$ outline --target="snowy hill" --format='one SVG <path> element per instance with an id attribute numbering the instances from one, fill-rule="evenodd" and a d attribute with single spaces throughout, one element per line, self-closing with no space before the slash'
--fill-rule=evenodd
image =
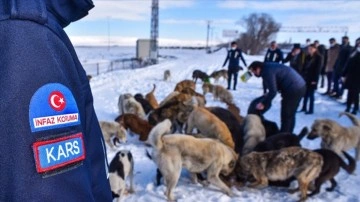
<path id="1" fill-rule="evenodd" d="M 225 49 L 210 55 L 198 50 L 161 50 L 160 54 L 178 56 L 177 60 L 162 61 L 160 64 L 141 69 L 129 70 L 121 70 L 100 75 L 91 79 L 91 86 L 94 98 L 95 109 L 99 120 L 105 120 L 112 121 L 118 114 L 117 102 L 119 94 L 128 93 L 141 93 L 145 94 L 151 90 L 154 83 L 158 86 L 154 94 L 160 103 L 174 88 L 176 83 L 184 79 L 190 79 L 194 69 L 201 69 L 209 74 L 215 70 L 219 70 L 225 58 Z M 180 201 L 192 202 L 208 201 L 252 201 L 256 202 L 275 201 L 289 202 L 298 200 L 298 194 L 288 194 L 286 189 L 278 188 L 253 189 L 244 187 L 239 190 L 232 188 L 236 196 L 231 198 L 221 193 L 214 187 L 203 188 L 200 184 L 192 184 L 186 171 L 184 171 L 174 192 L 176 198 Z M 156 172 L 156 165 L 146 157 L 145 152 L 146 147 L 137 140 L 137 136 L 128 136 L 128 142 L 116 149 L 130 149 L 135 159 L 135 193 L 127 196 L 124 201 L 144 202 L 155 201 L 167 201 L 164 194 L 165 186 L 156 187 L 154 184 Z M 334 192 L 326 192 L 324 188 L 330 185 L 324 184 L 320 193 L 307 201 L 341 201 L 352 202 L 359 201 L 360 178 L 356 175 L 360 173 L 359 167 L 353 175 L 348 175 L 342 170 L 336 177 L 338 185 Z M 338 113 L 344 110 L 344 106 L 330 99 L 317 94 L 316 99 L 315 115 L 297 114 L 295 133 L 299 132 L 304 126 L 310 127 L 316 118 L 329 118 L 337 121 L 344 125 L 352 125 L 346 117 L 338 118 Z M 262 94 L 261 80 L 254 77 L 246 83 L 238 82 L 238 91 L 230 91 L 234 96 L 235 103 L 241 108 L 241 115 L 245 115 L 250 101 Z M 265 114 L 265 118 L 275 121 L 280 125 L 280 97 L 276 96 L 272 104 L 272 108 Z M 301 144 L 307 148 L 314 149 L 319 148 L 320 140 L 311 141 L 304 139 Z M 206 106 L 219 106 L 226 107 L 221 103 L 213 100 L 209 93 L 206 97 L 208 102 Z M 168 68 L 172 75 L 171 81 L 167 82 L 162 81 L 163 73 Z M 244 56 L 248 65 L 256 59 L 262 60 L 263 56 Z M 116 151 L 108 151 L 108 160 L 111 161 Z M 79 56 L 86 54 L 86 49 L 77 49 Z M 198 80 L 197 91 L 202 93 L 200 82 Z M 220 80 L 221 85 L 226 86 L 226 81 Z M 354 151 L 349 152 L 354 156 Z"/>

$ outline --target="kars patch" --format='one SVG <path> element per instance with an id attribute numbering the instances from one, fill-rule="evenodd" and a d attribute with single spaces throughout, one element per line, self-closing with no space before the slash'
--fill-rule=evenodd
<path id="1" fill-rule="evenodd" d="M 67 168 L 72 165 L 76 165 L 85 159 L 85 151 L 83 137 L 82 133 L 78 133 L 76 134 L 62 137 L 49 140 L 37 141 L 32 146 L 34 153 L 35 161 L 36 165 L 36 169 L 38 173 L 45 173 L 53 171 L 54 172 L 61 172 L 61 170 Z"/>
<path id="2" fill-rule="evenodd" d="M 75 100 L 72 93 L 68 88 L 61 84 L 57 83 L 51 83 L 43 86 L 36 91 L 32 98 L 30 102 L 29 109 L 29 120 L 32 133 L 35 132 L 53 129 L 66 127 L 68 126 L 79 125 L 80 123 L 79 111 Z"/>

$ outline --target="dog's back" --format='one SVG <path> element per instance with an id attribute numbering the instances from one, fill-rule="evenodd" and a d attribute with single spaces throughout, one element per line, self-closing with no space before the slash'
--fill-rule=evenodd
<path id="1" fill-rule="evenodd" d="M 264 127 L 259 116 L 252 114 L 250 114 L 245 117 L 244 121 L 243 130 L 244 128 L 243 134 L 244 132 L 244 145 L 242 153 L 246 154 L 250 152 L 255 148 L 257 144 L 265 140 L 266 136 Z"/>
<path id="2" fill-rule="evenodd" d="M 176 84 L 174 91 L 182 92 L 181 91 L 181 90 L 187 87 L 192 88 L 194 91 L 195 89 L 195 82 L 191 80 L 184 80 Z"/>
<path id="3" fill-rule="evenodd" d="M 147 121 L 134 114 L 123 114 L 119 116 L 114 120 L 117 122 L 121 125 L 126 129 L 129 129 L 140 136 L 139 139 L 141 141 L 146 141 L 148 138 L 149 133 L 152 128 L 152 125 Z"/>
<path id="4" fill-rule="evenodd" d="M 155 109 L 150 105 L 149 101 L 148 101 L 145 99 L 144 98 L 141 94 L 136 94 L 134 97 L 136 101 L 138 101 L 142 106 L 144 110 L 145 114 L 147 114 L 151 111 Z"/>

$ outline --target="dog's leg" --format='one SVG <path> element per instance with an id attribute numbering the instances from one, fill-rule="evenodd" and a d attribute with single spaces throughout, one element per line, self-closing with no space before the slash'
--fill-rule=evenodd
<path id="1" fill-rule="evenodd" d="M 358 162 L 360 159 L 360 144 L 356 147 L 355 152 L 355 158 Z"/>
<path id="2" fill-rule="evenodd" d="M 330 179 L 331 185 L 331 187 L 327 188 L 326 187 L 326 191 L 329 191 L 330 192 L 334 190 L 337 185 L 337 183 L 335 179 L 334 178 Z"/>
<path id="3" fill-rule="evenodd" d="M 220 170 L 216 168 L 215 168 L 215 165 L 212 165 L 208 170 L 208 174 L 207 172 L 208 177 L 207 177 L 209 182 L 214 185 L 218 187 L 221 191 L 225 193 L 229 196 L 233 196 L 233 194 L 230 188 L 219 178 Z M 220 168 L 220 166 L 217 166 L 216 167 Z"/>
<path id="4" fill-rule="evenodd" d="M 161 182 L 161 178 L 163 177 L 159 169 L 157 169 L 156 180 L 156 185 L 159 186 L 160 186 Z"/>
<path id="5" fill-rule="evenodd" d="M 134 179 L 133 169 L 132 169 L 129 175 L 130 181 L 130 188 L 128 192 L 130 193 L 134 193 L 133 179 Z"/>
<path id="6" fill-rule="evenodd" d="M 299 187 L 301 194 L 300 200 L 303 201 L 304 201 L 307 199 L 308 183 L 310 182 L 305 182 L 304 180 L 300 179 L 298 179 Z"/>
<path id="7" fill-rule="evenodd" d="M 165 177 L 164 175 L 165 182 L 166 180 L 166 184 L 167 190 L 166 188 L 166 193 L 165 193 L 168 199 L 169 200 L 174 201 L 175 199 L 173 194 L 173 190 L 177 184 L 178 180 L 179 179 L 181 170 L 179 170 L 173 173 L 169 174 L 168 173 Z"/>
<path id="8" fill-rule="evenodd" d="M 192 134 L 192 132 L 194 127 L 193 122 L 191 119 L 192 119 L 192 117 L 188 119 L 187 123 L 186 134 Z"/>

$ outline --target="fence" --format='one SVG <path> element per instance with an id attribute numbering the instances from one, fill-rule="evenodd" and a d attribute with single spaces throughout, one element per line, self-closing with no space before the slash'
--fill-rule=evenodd
<path id="1" fill-rule="evenodd" d="M 87 74 L 93 76 L 98 75 L 102 73 L 110 72 L 115 70 L 126 69 L 133 69 L 142 67 L 145 65 L 142 62 L 135 58 L 131 58 L 129 59 L 119 59 L 106 62 L 86 63 L 82 64 Z"/>

